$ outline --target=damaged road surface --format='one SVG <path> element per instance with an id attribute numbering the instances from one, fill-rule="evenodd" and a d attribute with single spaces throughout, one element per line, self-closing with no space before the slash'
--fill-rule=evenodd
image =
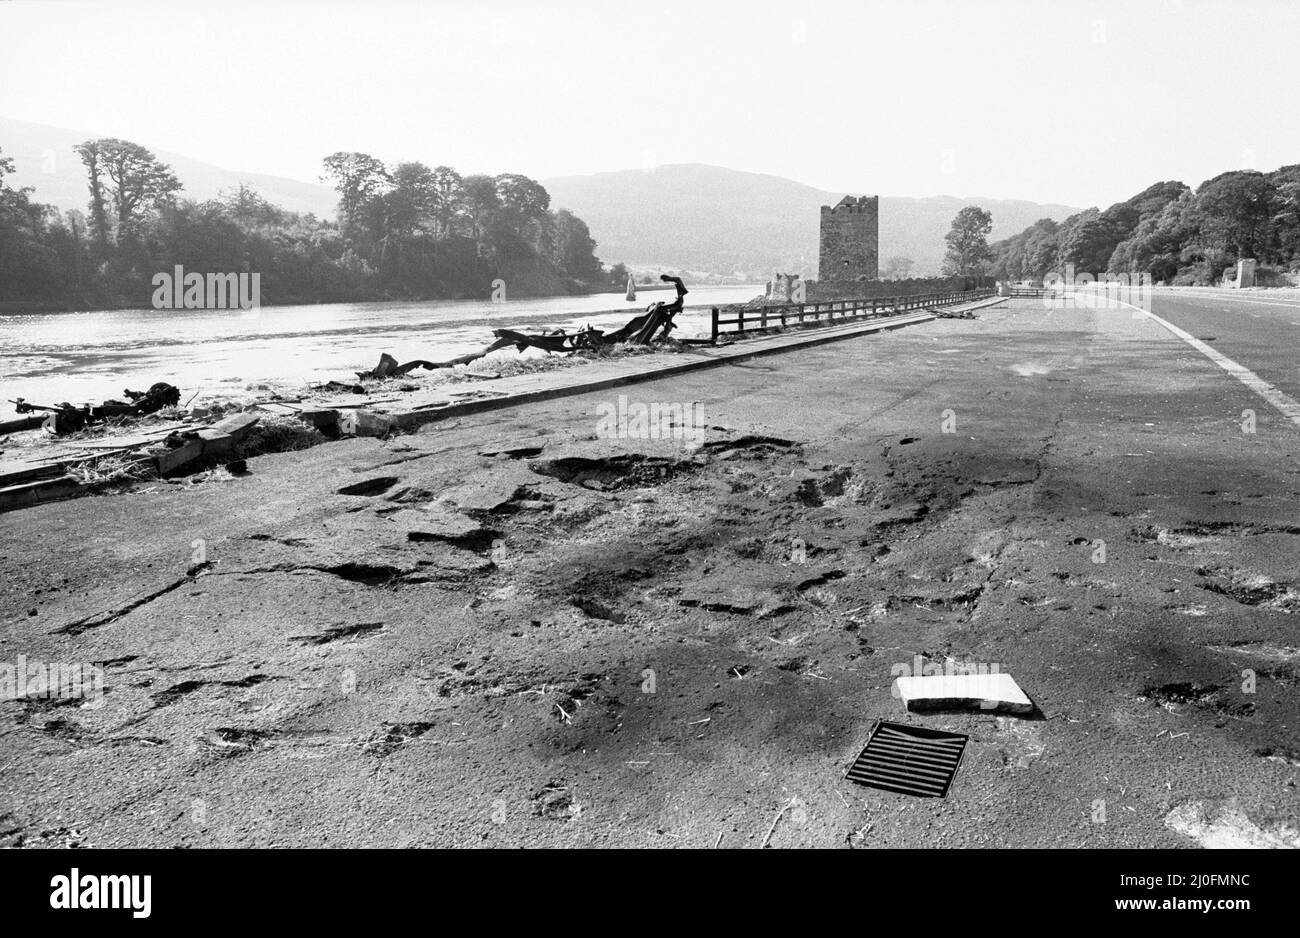
<path id="1" fill-rule="evenodd" d="M 5 758 L 0 838 L 5 845 L 152 846 L 1100 846 L 1289 845 L 1299 837 L 1300 722 L 1297 623 L 1296 431 L 1157 325 L 1105 310 L 1048 315 L 1031 300 L 1010 307 L 651 382 L 428 425 L 415 435 L 358 439 L 250 460 L 250 475 L 183 487 L 147 483 L 127 493 L 13 511 L 0 520 L 0 661 L 81 664 L 102 670 L 98 695 L 76 697 L 13 682 L 0 710 Z M 879 720 L 967 738 L 948 796 L 923 799 L 843 778 Z M 1037 709 L 1028 714 L 971 708 L 910 713 L 891 692 L 897 679 L 928 674 L 1011 673 Z M 649 439 L 597 438 L 600 414 L 621 392 L 635 402 L 697 402 L 707 424 Z M 1231 421 L 1247 407 L 1260 407 L 1260 432 L 1243 440 Z"/>

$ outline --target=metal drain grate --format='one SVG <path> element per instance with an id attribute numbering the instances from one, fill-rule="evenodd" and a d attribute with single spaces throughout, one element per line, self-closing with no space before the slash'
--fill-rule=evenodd
<path id="1" fill-rule="evenodd" d="M 878 720 L 866 745 L 846 773 L 846 778 L 864 786 L 921 797 L 945 797 L 960 764 L 968 736 Z"/>

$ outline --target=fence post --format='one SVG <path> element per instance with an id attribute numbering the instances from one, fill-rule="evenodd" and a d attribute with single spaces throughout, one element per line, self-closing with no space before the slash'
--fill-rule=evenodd
<path id="1" fill-rule="evenodd" d="M 717 344 L 719 333 L 719 311 L 717 307 L 712 307 L 711 314 L 711 340 L 713 344 Z"/>
<path id="2" fill-rule="evenodd" d="M 737 319 L 737 331 L 743 333 L 744 329 L 744 308 L 743 306 L 738 310 Z"/>

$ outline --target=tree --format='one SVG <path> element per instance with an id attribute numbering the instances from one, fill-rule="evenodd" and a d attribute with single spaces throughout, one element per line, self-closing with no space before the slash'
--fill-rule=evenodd
<path id="1" fill-rule="evenodd" d="M 388 172 L 381 161 L 365 153 L 339 151 L 323 159 L 325 171 L 323 180 L 332 182 L 340 197 L 340 217 L 341 227 L 345 235 L 353 235 L 361 217 L 362 210 L 385 189 L 389 181 Z"/>
<path id="2" fill-rule="evenodd" d="M 92 235 L 102 252 L 107 250 L 111 235 L 118 242 L 132 233 L 149 210 L 168 203 L 181 188 L 181 184 L 167 165 L 158 161 L 152 152 L 137 144 L 116 138 L 102 138 L 85 141 L 74 147 L 87 169 L 90 194 L 90 226 Z"/>
<path id="3" fill-rule="evenodd" d="M 386 229 L 403 238 L 411 238 L 416 231 L 432 232 L 436 225 L 434 214 L 437 198 L 435 172 L 420 162 L 407 162 L 396 165 L 390 175 L 393 188 L 382 197 L 386 204 Z"/>
<path id="4" fill-rule="evenodd" d="M 255 190 L 240 182 L 238 189 L 232 194 L 227 195 L 223 193 L 222 203 L 230 216 L 242 227 L 246 229 L 274 227 L 285 223 L 288 219 L 288 214 L 284 210 L 268 201 Z"/>
<path id="5" fill-rule="evenodd" d="M 915 266 L 913 259 L 905 256 L 894 256 L 887 259 L 882 277 L 885 280 L 899 280 L 908 278 Z"/>
<path id="6" fill-rule="evenodd" d="M 596 245 L 585 222 L 570 212 L 562 209 L 554 214 L 554 230 L 553 261 L 558 270 L 565 276 L 587 283 L 597 283 L 603 278 L 603 267 L 594 253 Z"/>
<path id="7" fill-rule="evenodd" d="M 91 194 L 90 209 L 94 236 L 101 246 L 107 245 L 110 224 L 109 211 L 111 206 L 113 233 L 119 243 L 125 238 L 133 235 L 149 210 L 170 203 L 182 186 L 169 167 L 157 160 L 151 151 L 135 143 L 117 138 L 100 138 L 86 141 L 74 147 L 87 167 Z"/>
<path id="8" fill-rule="evenodd" d="M 436 226 L 437 237 L 446 238 L 453 232 L 456 218 L 461 211 L 464 196 L 462 176 L 451 167 L 439 165 L 432 172 L 433 203 L 432 212 Z"/>
<path id="9" fill-rule="evenodd" d="M 525 176 L 517 174 L 503 174 L 497 176 L 494 181 L 498 198 L 501 208 L 523 220 L 539 220 L 545 216 L 550 206 L 550 196 L 546 189 L 539 183 Z"/>
<path id="10" fill-rule="evenodd" d="M 1095 208 L 1091 208 L 1066 220 L 1058 237 L 1059 258 L 1062 265 L 1072 265 L 1078 272 L 1100 273 L 1104 272 L 1122 236 L 1117 234 L 1110 220 Z"/>
<path id="11" fill-rule="evenodd" d="M 550 254 L 554 248 L 554 236 L 553 219 L 549 212 L 550 195 L 541 184 L 525 176 L 517 174 L 502 174 L 494 178 L 499 205 L 496 221 L 508 231 L 497 229 L 495 237 L 499 247 L 505 247 L 510 241 L 517 239 L 539 254 Z M 514 251 L 515 247 L 508 247 L 507 251 Z"/>
<path id="12" fill-rule="evenodd" d="M 993 257 L 986 238 L 992 228 L 992 218 L 991 213 L 976 206 L 967 206 L 957 214 L 945 239 L 947 247 L 942 271 L 947 275 L 967 275 L 983 273 L 985 262 Z"/>
<path id="13" fill-rule="evenodd" d="M 1238 171 L 1221 174 L 1202 184 L 1196 193 L 1197 205 L 1205 217 L 1204 232 L 1221 251 L 1236 257 L 1262 257 L 1268 254 L 1273 236 L 1272 220 L 1276 209 L 1277 192 L 1270 178 L 1256 171 Z"/>
<path id="14" fill-rule="evenodd" d="M 460 214 L 466 231 L 470 236 L 482 241 L 485 237 L 492 220 L 500 205 L 496 184 L 492 177 L 484 175 L 472 175 L 463 178 Z"/>
<path id="15" fill-rule="evenodd" d="M 91 197 L 89 205 L 90 217 L 89 230 L 101 253 L 107 250 L 109 235 L 106 204 L 101 175 L 99 141 L 90 140 L 74 147 L 87 169 Z"/>
<path id="16" fill-rule="evenodd" d="M 49 245 L 48 217 L 57 214 L 48 206 L 30 201 L 31 188 L 9 189 L 3 177 L 16 171 L 12 159 L 0 154 L 0 298 L 7 299 L 45 291 L 58 282 L 60 274 L 56 253 Z"/>
<path id="17" fill-rule="evenodd" d="M 1279 258 L 1294 263 L 1300 258 L 1300 164 L 1281 167 L 1271 175 L 1276 188 L 1275 213 L 1272 222 L 1278 241 Z"/>
<path id="18" fill-rule="evenodd" d="M 194 271 L 259 271 L 263 292 L 279 302 L 353 302 L 388 298 L 421 299 L 477 296 L 493 278 L 510 275 L 520 290 L 551 291 L 575 288 L 576 282 L 599 285 L 607 280 L 587 224 L 568 211 L 551 211 L 549 193 L 535 180 L 516 174 L 462 178 L 453 168 L 406 161 L 390 168 L 364 153 L 337 152 L 323 162 L 340 195 L 339 223 L 284 210 L 243 185 L 204 203 L 175 198 L 181 186 L 169 169 L 141 146 L 117 139 L 93 139 L 77 146 L 91 187 L 90 211 L 64 215 L 29 198 L 30 190 L 9 188 L 15 162 L 0 152 L 0 300 L 52 301 L 82 308 L 149 297 L 152 272 L 181 264 Z"/>

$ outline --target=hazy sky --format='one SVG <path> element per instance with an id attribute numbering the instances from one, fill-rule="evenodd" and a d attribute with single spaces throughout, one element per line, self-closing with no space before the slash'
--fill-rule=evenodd
<path id="1" fill-rule="evenodd" d="M 855 0 L 644 0 L 377 0 L 358 2 L 0 1 L 0 115 L 139 141 L 229 168 L 317 180 L 321 156 L 343 149 L 454 166 L 464 172 L 521 172 L 537 178 L 696 161 L 785 176 L 825 189 L 900 195 L 983 196 L 1106 206 L 1157 180 L 1177 178 L 1193 185 L 1223 170 L 1300 162 L 1296 93 L 1300 86 L 1300 4 L 1292 0 L 1060 0 L 914 0 L 908 3 Z"/>

